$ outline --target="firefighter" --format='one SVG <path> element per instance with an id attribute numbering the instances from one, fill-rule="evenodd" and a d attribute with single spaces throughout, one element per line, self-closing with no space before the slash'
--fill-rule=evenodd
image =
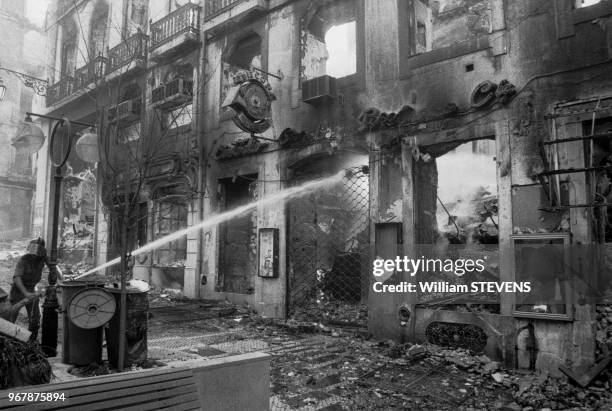
<path id="1" fill-rule="evenodd" d="M 21 256 L 17 262 L 15 269 L 9 298 L 12 305 L 14 305 L 26 298 L 30 301 L 25 304 L 27 311 L 29 324 L 30 338 L 33 342 L 37 340 L 41 317 L 39 303 L 35 290 L 36 285 L 40 282 L 44 266 L 49 264 L 45 247 L 45 243 L 42 237 L 29 242 L 25 255 Z"/>

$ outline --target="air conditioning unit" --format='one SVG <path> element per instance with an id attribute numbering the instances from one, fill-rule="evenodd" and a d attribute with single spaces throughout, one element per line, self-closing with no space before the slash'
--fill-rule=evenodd
<path id="1" fill-rule="evenodd" d="M 167 83 L 152 90 L 152 104 L 157 107 L 162 109 L 167 107 L 179 105 L 191 101 L 193 97 L 193 81 L 181 78 L 177 78 Z"/>
<path id="2" fill-rule="evenodd" d="M 117 121 L 128 122 L 135 120 L 139 118 L 141 113 L 142 102 L 141 98 L 137 98 L 133 99 L 127 100 L 117 105 Z"/>
<path id="3" fill-rule="evenodd" d="M 192 100 L 193 94 L 193 81 L 180 78 L 176 78 L 165 85 L 165 101 L 180 104 Z"/>
<path id="4" fill-rule="evenodd" d="M 165 96 L 165 86 L 161 85 L 157 87 L 152 89 L 152 104 L 155 105 L 163 103 Z"/>
<path id="5" fill-rule="evenodd" d="M 302 82 L 302 101 L 315 105 L 324 101 L 337 97 L 337 82 L 336 78 L 327 75 L 308 80 Z"/>
<path id="6" fill-rule="evenodd" d="M 107 109 L 107 118 L 109 123 L 124 122 L 130 122 L 139 118 L 141 114 L 142 102 L 141 98 L 137 98 L 135 99 L 127 100 L 116 105 L 112 106 Z"/>

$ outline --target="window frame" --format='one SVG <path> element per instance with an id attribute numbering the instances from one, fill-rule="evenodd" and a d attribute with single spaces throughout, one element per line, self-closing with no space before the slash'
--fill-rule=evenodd
<path id="1" fill-rule="evenodd" d="M 356 72 L 352 74 L 342 77 L 336 79 L 339 88 L 343 88 L 353 86 L 357 86 L 359 90 L 365 89 L 366 66 L 365 63 L 366 50 L 365 43 L 365 2 L 358 0 L 344 0 L 342 1 L 352 2 L 355 12 L 356 44 Z M 301 37 L 302 33 L 307 32 L 310 20 L 316 16 L 318 9 L 310 15 L 307 10 L 299 27 Z M 299 78 L 300 90 L 304 81 L 302 65 L 305 51 L 301 43 L 298 43 L 300 68 L 299 73 Z M 319 7 L 327 7 L 329 6 L 323 5 Z"/>

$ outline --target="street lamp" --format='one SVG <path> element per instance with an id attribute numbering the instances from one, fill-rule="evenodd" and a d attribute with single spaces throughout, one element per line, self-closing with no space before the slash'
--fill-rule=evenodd
<path id="1" fill-rule="evenodd" d="M 75 145 L 76 151 L 78 156 L 83 160 L 89 163 L 96 163 L 100 161 L 98 143 L 98 137 L 93 128 L 91 128 L 80 137 L 77 141 Z"/>
<path id="2" fill-rule="evenodd" d="M 48 285 L 45 291 L 45 301 L 43 305 L 43 316 L 41 342 L 41 346 L 45 354 L 50 357 L 57 356 L 58 323 L 58 311 L 59 305 L 56 290 L 57 279 L 56 270 L 58 249 L 57 251 L 59 220 L 59 209 L 61 197 L 61 185 L 63 178 L 63 168 L 70 153 L 72 144 L 71 125 L 75 124 L 91 128 L 89 139 L 98 137 L 93 133 L 93 125 L 76 121 L 71 121 L 66 117 L 61 118 L 27 112 L 19 134 L 14 141 L 29 141 L 42 136 L 44 142 L 44 135 L 41 129 L 31 121 L 32 116 L 49 119 L 55 121 L 50 138 L 49 149 L 51 160 L 55 168 L 55 173 L 54 177 L 55 187 L 53 207 L 51 245 L 49 268 Z M 60 133 L 60 129 L 65 129 L 64 133 Z M 32 147 L 37 146 L 33 143 Z M 41 145 L 35 151 L 40 149 Z"/>
<path id="3" fill-rule="evenodd" d="M 25 149 L 28 154 L 32 154 L 39 151 L 43 145 L 45 140 L 45 137 L 42 129 L 33 122 L 31 116 L 28 114 L 25 119 L 20 125 L 18 129 L 17 135 L 13 138 L 12 143 L 13 146 Z"/>

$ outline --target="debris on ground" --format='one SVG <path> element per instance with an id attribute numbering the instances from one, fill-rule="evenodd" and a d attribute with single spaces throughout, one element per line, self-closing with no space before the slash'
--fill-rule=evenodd
<path id="1" fill-rule="evenodd" d="M 367 305 L 361 304 L 353 304 L 336 300 L 331 300 L 322 298 L 318 300 L 294 309 L 294 311 L 290 317 L 294 320 L 304 322 L 318 322 L 330 325 L 353 327 L 367 327 Z"/>
<path id="2" fill-rule="evenodd" d="M 612 355 L 612 304 L 602 304 L 596 306 L 596 359 L 598 360 Z"/>
<path id="3" fill-rule="evenodd" d="M 37 342 L 22 342 L 11 338 L 0 336 L 0 388 L 4 389 L 14 387 L 42 384 L 50 382 L 52 374 L 51 366 Z"/>

